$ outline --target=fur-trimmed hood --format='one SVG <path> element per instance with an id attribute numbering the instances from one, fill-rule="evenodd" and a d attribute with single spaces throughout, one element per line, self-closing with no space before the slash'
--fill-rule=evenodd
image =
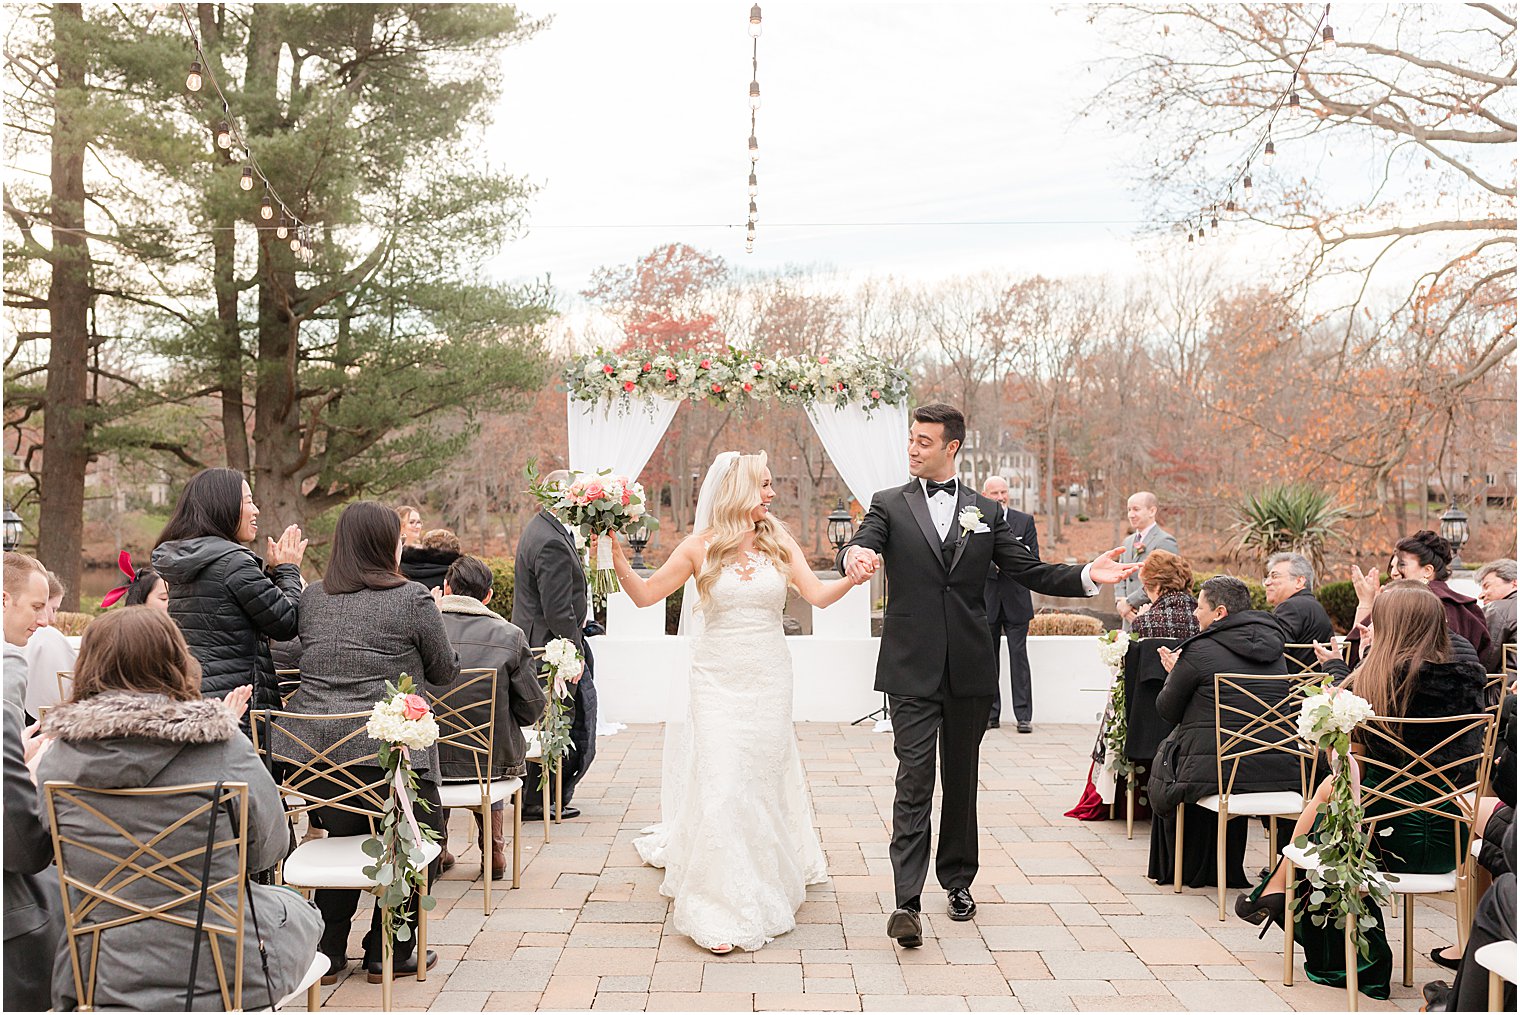
<path id="1" fill-rule="evenodd" d="M 217 698 L 177 702 L 164 695 L 126 692 L 109 692 L 81 701 L 63 703 L 48 711 L 41 723 L 40 732 L 62 741 L 43 758 L 58 765 L 45 768 L 47 777 L 105 788 L 120 788 L 148 785 L 187 748 L 223 743 L 241 735 L 232 713 Z"/>
<path id="2" fill-rule="evenodd" d="M 460 595 L 445 595 L 440 598 L 438 603 L 440 611 L 446 614 L 451 613 L 500 618 L 498 614 L 480 600 L 473 597 Z"/>

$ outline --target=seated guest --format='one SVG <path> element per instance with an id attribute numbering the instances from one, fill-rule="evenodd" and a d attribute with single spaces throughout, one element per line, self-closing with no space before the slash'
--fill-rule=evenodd
<path id="1" fill-rule="evenodd" d="M 119 601 L 127 605 L 149 605 L 168 613 L 168 586 L 152 567 L 135 567 L 129 553 L 123 550 L 118 557 L 118 567 L 127 580 L 103 596 L 101 605 L 103 609 L 113 606 Z"/>
<path id="2" fill-rule="evenodd" d="M 1268 558 L 1264 586 L 1267 602 L 1282 629 L 1286 642 L 1291 645 L 1310 646 L 1315 643 L 1330 642 L 1334 627 L 1326 610 L 1314 595 L 1315 573 L 1309 560 L 1302 555 L 1294 553 L 1277 553 Z M 1312 647 L 1288 649 L 1288 655 L 1298 663 L 1297 668 L 1307 671 L 1315 669 L 1316 660 Z"/>
<path id="3" fill-rule="evenodd" d="M 1491 657 L 1491 642 L 1487 619 L 1474 598 L 1453 591 L 1444 580 L 1450 576 L 1450 562 L 1454 555 L 1447 540 L 1431 530 L 1422 530 L 1397 542 L 1395 549 L 1399 567 L 1396 577 L 1422 582 L 1442 601 L 1449 629 L 1467 640 L 1477 652 L 1481 661 Z"/>
<path id="4" fill-rule="evenodd" d="M 1220 775 L 1216 758 L 1216 718 L 1214 678 L 1216 674 L 1285 675 L 1282 630 L 1270 614 L 1251 609 L 1249 589 L 1239 578 L 1219 576 L 1202 583 L 1196 615 L 1201 632 L 1176 648 L 1158 650 L 1169 675 L 1155 703 L 1158 713 L 1176 726 L 1157 749 L 1149 783 L 1149 797 L 1153 811 L 1149 877 L 1161 884 L 1173 883 L 1176 849 L 1182 849 L 1182 876 L 1189 887 L 1215 886 L 1217 877 L 1218 815 L 1195 805 L 1198 800 L 1218 793 Z M 1299 765 L 1291 755 L 1275 752 L 1263 752 L 1238 761 L 1231 792 L 1242 793 L 1294 790 L 1300 787 Z M 1226 873 L 1228 887 L 1248 885 L 1243 868 L 1247 818 L 1234 818 L 1227 824 Z M 1272 704 L 1271 694 L 1288 692 L 1286 684 L 1264 684 L 1255 695 Z M 1184 842 L 1176 843 L 1176 808 L 1186 806 Z M 1253 704 L 1242 692 L 1234 705 L 1245 709 Z"/>
<path id="5" fill-rule="evenodd" d="M 1377 597 L 1366 625 L 1365 654 L 1346 686 L 1369 703 L 1378 717 L 1433 718 L 1482 712 L 1485 677 L 1480 665 L 1455 660 L 1444 605 L 1422 582 L 1400 581 L 1389 584 Z M 1381 822 L 1373 841 L 1382 869 L 1395 873 L 1445 873 L 1452 870 L 1455 850 L 1453 824 L 1416 811 Z M 1471 753 L 1480 745 L 1466 740 L 1446 743 L 1452 732 L 1442 724 L 1399 727 L 1404 740 L 1396 752 L 1382 739 L 1360 744 L 1353 732 L 1353 752 L 1378 763 L 1364 767 L 1363 785 L 1372 785 L 1417 754 L 1436 767 Z M 1306 973 L 1313 981 L 1339 987 L 1345 984 L 1344 935 L 1332 925 L 1317 927 L 1300 913 L 1296 925 L 1296 939 L 1304 945 Z M 1388 997 L 1392 960 L 1378 907 L 1371 907 L 1377 925 L 1364 931 L 1370 950 L 1359 963 L 1360 991 L 1380 1000 Z M 1236 902 L 1236 913 L 1254 925 L 1269 919 L 1281 926 L 1285 904 L 1286 873 L 1279 863 L 1265 882 Z M 1328 799 L 1331 782 L 1325 779 L 1297 822 L 1291 838 L 1312 833 L 1319 805 Z M 1453 773 L 1451 777 L 1460 782 L 1472 774 Z M 1299 887 L 1306 897 L 1309 884 L 1305 877 Z"/>
<path id="6" fill-rule="evenodd" d="M 280 701 L 268 640 L 290 638 L 297 632 L 301 581 L 300 567 L 306 545 L 298 526 L 289 526 L 277 541 L 268 538 L 268 566 L 248 548 L 259 532 L 259 510 L 241 472 L 217 467 L 197 473 L 186 486 L 152 554 L 154 568 L 169 584 L 169 610 L 202 668 L 203 693 L 218 698 L 241 686 L 252 684 L 255 708 L 279 707 Z"/>
<path id="7" fill-rule="evenodd" d="M 543 715 L 547 697 L 524 632 L 488 607 L 493 597 L 492 572 L 484 562 L 473 556 L 460 556 L 449 568 L 443 583 L 443 598 L 438 602 L 449 640 L 458 655 L 461 669 L 490 668 L 496 671 L 495 723 L 493 727 L 492 780 L 523 777 L 526 772 L 526 742 L 520 727 L 534 725 Z M 444 781 L 476 779 L 476 755 L 450 744 L 440 747 L 441 774 Z M 494 881 L 503 878 L 508 865 L 505 853 L 505 800 L 494 804 L 491 815 L 491 876 Z M 483 684 L 450 698 L 456 709 L 487 700 L 488 692 Z M 452 857 L 441 858 L 445 868 L 452 864 Z M 485 854 L 483 833 L 478 839 Z"/>
<path id="8" fill-rule="evenodd" d="M 1157 549 L 1146 556 L 1139 570 L 1141 587 L 1150 605 L 1131 621 L 1130 631 L 1132 638 L 1188 638 L 1200 632 L 1195 612 L 1198 603 L 1190 593 L 1194 574 L 1187 560 L 1172 552 Z"/>
<path id="9" fill-rule="evenodd" d="M 408 546 L 403 549 L 400 567 L 401 573 L 410 580 L 423 585 L 430 590 L 441 588 L 449 566 L 461 556 L 461 544 L 456 534 L 446 529 L 433 529 L 424 533 L 418 546 Z"/>
<path id="10" fill-rule="evenodd" d="M 368 712 L 403 672 L 411 676 L 419 694 L 430 698 L 432 689 L 452 684 L 458 674 L 456 658 L 437 607 L 427 589 L 404 578 L 398 568 L 403 546 L 397 513 L 376 502 L 362 501 L 347 505 L 336 523 L 329 566 L 322 580 L 307 586 L 300 603 L 301 683 L 285 709 L 290 712 L 328 714 Z M 320 948 L 330 961 L 329 983 L 347 964 L 347 942 L 360 891 L 318 889 L 314 895 L 325 922 Z M 430 805 L 417 810 L 417 819 L 443 834 L 436 782 L 438 778 L 437 747 L 411 752 L 411 763 L 418 776 L 418 797 Z M 369 817 L 331 807 L 313 810 L 311 819 L 333 835 L 358 835 L 370 831 Z M 358 770 L 356 778 L 381 778 L 376 741 L 352 737 L 326 756 L 335 763 L 375 757 L 374 771 Z M 381 913 L 376 908 L 363 946 L 370 982 L 381 982 L 382 959 Z M 328 748 L 352 730 L 352 723 L 345 721 L 306 729 L 313 748 Z M 416 973 L 415 935 L 395 944 L 395 974 Z M 428 876 L 435 881 L 441 871 L 435 859 Z M 437 955 L 429 950 L 426 963 L 430 969 Z M 407 919 L 415 921 L 415 895 Z M 281 753 L 293 754 L 297 748 L 281 745 Z"/>
<path id="11" fill-rule="evenodd" d="M 401 505 L 394 508 L 400 522 L 404 545 L 408 547 L 419 547 L 423 531 L 421 516 L 417 508 L 410 505 Z"/>
<path id="12" fill-rule="evenodd" d="M 41 715 L 41 710 L 57 703 L 62 695 L 58 678 L 59 672 L 71 672 L 74 668 L 76 651 L 68 638 L 55 625 L 65 591 L 65 587 L 57 575 L 49 571 L 47 577 L 49 588 L 46 621 L 29 639 L 23 651 L 27 661 L 28 671 L 25 710 L 28 716 Z"/>
<path id="13" fill-rule="evenodd" d="M 5 552 L 3 566 L 3 589 L 0 598 L 3 602 L 4 666 L 3 699 L 23 709 L 28 687 L 28 667 L 24 649 L 36 631 L 48 623 L 48 581 L 46 569 L 34 558 L 17 552 Z"/>
<path id="14" fill-rule="evenodd" d="M 1510 559 L 1502 559 L 1486 564 L 1478 573 L 1478 580 L 1482 590 L 1482 607 L 1488 622 L 1491 642 L 1493 647 L 1491 656 L 1485 662 L 1490 673 L 1503 672 L 1503 645 L 1516 643 L 1517 637 L 1517 561 Z"/>
<path id="15" fill-rule="evenodd" d="M 52 957 L 57 951 L 61 928 L 55 902 L 59 899 L 57 880 L 43 873 L 54 863 L 51 841 L 43 822 L 37 789 L 28 770 L 26 754 L 32 744 L 25 735 L 21 702 L 26 690 L 27 674 L 19 648 L 36 628 L 37 615 L 46 610 L 47 583 L 41 565 L 29 556 L 8 551 L 4 556 L 5 695 L 0 709 L 3 713 L 4 818 L 3 863 L 4 922 L 3 997 L 6 1011 L 46 1011 L 51 1004 Z"/>
<path id="16" fill-rule="evenodd" d="M 247 783 L 247 874 L 270 869 L 286 856 L 291 838 L 278 787 L 238 725 L 237 713 L 246 707 L 249 690 L 232 691 L 225 701 L 201 698 L 199 667 L 179 630 L 165 613 L 142 606 L 110 611 L 92 622 L 83 637 L 76 670 L 73 700 L 52 708 L 41 722 L 41 734 L 56 738 L 39 763 L 39 781 L 58 780 L 101 789 L 168 787 L 222 781 Z M 200 959 L 192 1005 L 185 996 L 193 936 L 144 920 L 80 939 L 82 969 L 98 968 L 93 1005 L 94 1010 L 166 1011 L 222 1007 L 211 956 Z M 322 922 L 315 908 L 296 893 L 280 887 L 248 883 L 249 905 L 244 908 L 244 1006 L 264 1009 L 297 988 L 316 952 Z M 70 837 L 84 842 L 64 854 L 72 873 L 93 884 L 117 865 L 112 857 L 126 841 L 97 818 L 76 818 L 61 804 L 57 816 Z M 131 796 L 94 798 L 91 803 L 130 836 L 146 843 L 163 831 L 165 817 Z M 193 857 L 182 868 L 200 875 L 206 832 L 203 821 L 194 821 L 156 841 L 163 856 Z M 72 965 L 65 957 L 53 970 L 53 990 L 58 1009 L 72 1011 L 83 999 L 77 997 Z M 181 894 L 179 888 L 143 878 L 128 893 L 143 905 L 166 904 Z M 235 877 L 233 850 L 215 852 L 212 880 Z M 197 913 L 193 896 L 173 910 L 191 926 Z M 259 953 L 260 929 L 268 966 L 267 988 Z M 219 821 L 218 835 L 224 839 L 233 829 Z M 236 955 L 223 954 L 220 965 L 236 961 Z"/>

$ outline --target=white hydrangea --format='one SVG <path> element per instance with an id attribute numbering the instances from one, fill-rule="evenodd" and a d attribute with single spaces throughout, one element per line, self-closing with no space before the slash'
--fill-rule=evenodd
<path id="1" fill-rule="evenodd" d="M 582 674 L 584 664 L 574 643 L 567 639 L 560 638 L 551 641 L 545 645 L 543 658 L 551 667 L 558 678 L 567 681 L 576 679 Z"/>
<path id="2" fill-rule="evenodd" d="M 1318 744 L 1324 736 L 1334 733 L 1348 734 L 1363 722 L 1373 717 L 1375 712 L 1367 701 L 1351 692 L 1341 689 L 1332 689 L 1306 697 L 1301 707 L 1297 724 L 1300 737 L 1308 743 Z"/>
<path id="3" fill-rule="evenodd" d="M 417 720 L 407 720 L 403 714 L 402 695 L 397 696 L 376 703 L 366 724 L 366 732 L 370 738 L 419 750 L 432 746 L 437 740 L 439 733 L 436 721 L 431 711 Z"/>
<path id="4" fill-rule="evenodd" d="M 1099 637 L 1098 653 L 1101 661 L 1112 670 L 1116 671 L 1123 665 L 1131 638 L 1129 633 L 1121 631 L 1116 633 L 1112 642 L 1105 637 Z"/>

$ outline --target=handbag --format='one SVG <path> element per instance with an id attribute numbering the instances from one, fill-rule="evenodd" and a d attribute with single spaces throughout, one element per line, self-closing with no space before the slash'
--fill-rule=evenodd
<path id="1" fill-rule="evenodd" d="M 220 803 L 224 781 L 218 780 L 212 792 L 207 834 L 203 855 L 201 886 L 198 895 L 196 922 L 194 930 L 193 945 L 187 980 L 184 1011 L 192 1011 L 201 949 L 207 898 L 212 870 L 212 861 L 218 815 L 223 806 L 227 808 L 227 819 L 236 835 L 238 830 L 230 800 Z M 260 928 L 256 908 L 254 887 L 245 870 L 243 874 L 243 889 L 253 921 L 255 939 L 259 954 L 269 1005 L 272 1009 L 276 1001 L 269 972 L 267 952 Z"/>

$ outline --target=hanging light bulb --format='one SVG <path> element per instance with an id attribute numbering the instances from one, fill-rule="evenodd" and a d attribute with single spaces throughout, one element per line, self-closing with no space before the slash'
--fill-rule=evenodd
<path id="1" fill-rule="evenodd" d="M 259 213 L 261 219 L 265 221 L 272 220 L 274 215 L 273 201 L 267 192 L 261 201 Z"/>
<path id="2" fill-rule="evenodd" d="M 748 145 L 749 156 L 752 163 L 758 162 L 759 152 L 758 140 L 755 135 L 749 135 Z"/>
<path id="3" fill-rule="evenodd" d="M 747 240 L 745 248 L 746 253 L 752 254 L 754 250 L 754 244 L 753 240 Z"/>
<path id="4" fill-rule="evenodd" d="M 1263 164 L 1270 167 L 1276 155 L 1275 143 L 1269 138 L 1266 142 L 1263 154 Z"/>
<path id="5" fill-rule="evenodd" d="M 301 230 L 298 226 L 296 230 L 292 235 L 289 243 L 292 253 L 299 253 L 303 245 Z"/>
<path id="6" fill-rule="evenodd" d="M 1217 213 L 1212 213 L 1210 221 L 1210 230 L 1216 233 L 1219 226 L 1217 217 Z"/>
<path id="7" fill-rule="evenodd" d="M 225 120 L 221 120 L 218 126 L 216 134 L 216 143 L 218 147 L 225 150 L 230 148 L 232 143 L 232 138 L 229 123 Z"/>
<path id="8" fill-rule="evenodd" d="M 752 242 L 756 236 L 755 222 L 751 220 L 747 222 L 746 233 L 747 240 Z"/>
<path id="9" fill-rule="evenodd" d="M 1190 245 L 1195 242 L 1195 238 L 1190 227 L 1187 232 L 1187 241 Z"/>
<path id="10" fill-rule="evenodd" d="M 243 166 L 239 183 L 241 189 L 245 191 L 252 191 L 254 184 L 253 169 L 248 165 Z"/>
<path id="11" fill-rule="evenodd" d="M 748 217 L 751 222 L 755 222 L 758 221 L 758 210 L 756 201 L 752 198 L 749 202 L 748 213 Z"/>
<path id="12" fill-rule="evenodd" d="M 760 6 L 756 4 L 751 7 L 749 18 L 749 33 L 751 37 L 758 38 L 762 32 L 762 28 L 761 23 L 762 19 Z"/>
<path id="13" fill-rule="evenodd" d="M 758 183 L 756 173 L 752 171 L 749 175 L 748 184 L 748 193 L 751 198 L 755 197 L 758 193 Z"/>
<path id="14" fill-rule="evenodd" d="M 1333 55 L 1336 49 L 1336 42 L 1333 28 L 1326 23 L 1322 31 L 1322 44 L 1324 52 L 1327 56 Z"/>
<path id="15" fill-rule="evenodd" d="M 761 106 L 760 92 L 760 88 L 757 80 L 752 80 L 749 85 L 748 97 L 751 110 L 757 110 Z"/>
<path id="16" fill-rule="evenodd" d="M 1200 243 L 1204 242 L 1206 235 L 1205 230 L 1201 224 L 1200 225 L 1197 232 L 1197 241 Z"/>
<path id="17" fill-rule="evenodd" d="M 1233 213 L 1238 209 L 1235 201 L 1232 196 L 1226 203 L 1226 209 L 1227 213 Z"/>
<path id="18" fill-rule="evenodd" d="M 198 60 L 191 63 L 186 79 L 186 88 L 193 92 L 197 92 L 201 90 L 203 83 L 203 71 L 201 63 Z"/>
<path id="19" fill-rule="evenodd" d="M 280 239 L 286 239 L 289 234 L 289 229 L 288 220 L 282 211 L 276 227 L 276 236 Z"/>
<path id="20" fill-rule="evenodd" d="M 1302 107 L 1300 96 L 1296 91 L 1290 93 L 1287 104 L 1289 109 L 1295 111 L 1300 111 Z"/>
<path id="21" fill-rule="evenodd" d="M 1242 187 L 1248 196 L 1252 189 L 1252 178 L 1250 174 L 1249 164 L 1248 164 L 1242 185 Z"/>

